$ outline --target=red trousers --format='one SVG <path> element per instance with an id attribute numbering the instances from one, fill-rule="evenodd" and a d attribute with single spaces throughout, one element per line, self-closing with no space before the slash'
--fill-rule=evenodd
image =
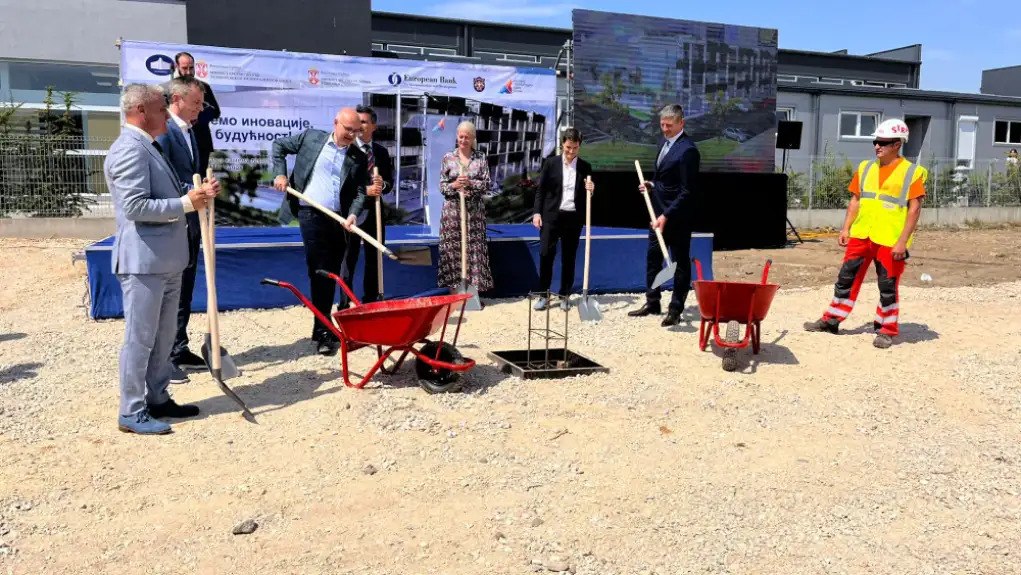
<path id="1" fill-rule="evenodd" d="M 875 243 L 870 240 L 851 238 L 847 247 L 842 265 L 835 286 L 833 301 L 823 316 L 824 320 L 835 319 L 841 322 L 848 317 L 854 306 L 870 263 L 874 260 L 877 274 L 880 293 L 880 302 L 877 308 L 873 326 L 878 332 L 892 336 L 898 335 L 899 301 L 899 281 L 905 269 L 905 260 L 893 260 L 892 249 Z"/>

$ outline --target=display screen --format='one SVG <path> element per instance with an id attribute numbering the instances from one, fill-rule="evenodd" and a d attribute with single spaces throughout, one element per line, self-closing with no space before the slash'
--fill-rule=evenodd
<path id="1" fill-rule="evenodd" d="M 640 160 L 646 174 L 652 171 L 662 138 L 658 111 L 668 104 L 680 104 L 685 114 L 684 132 L 695 141 L 701 155 L 701 171 L 734 172 L 771 172 L 775 170 L 777 67 L 778 30 L 583 10 L 573 10 L 574 53 L 572 70 L 574 82 L 574 123 L 584 136 L 582 154 L 597 170 L 634 171 L 634 160 Z"/>

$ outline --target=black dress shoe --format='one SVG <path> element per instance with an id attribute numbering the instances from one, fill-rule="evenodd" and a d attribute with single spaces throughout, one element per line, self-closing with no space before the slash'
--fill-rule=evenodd
<path id="1" fill-rule="evenodd" d="M 200 412 L 199 407 L 194 405 L 179 405 L 172 399 L 161 404 L 148 406 L 148 411 L 151 417 L 156 419 L 171 418 L 186 418 L 198 416 Z"/>
<path id="2" fill-rule="evenodd" d="M 203 370 L 208 368 L 203 358 L 200 357 L 189 350 L 185 350 L 184 352 L 180 353 L 178 357 L 171 359 L 172 363 L 177 367 L 183 370 Z"/>
<path id="3" fill-rule="evenodd" d="M 661 309 L 660 305 L 646 302 L 642 307 L 637 310 L 632 311 L 628 313 L 628 317 L 643 317 L 649 315 L 657 315 L 661 313 Z"/>
<path id="4" fill-rule="evenodd" d="M 317 352 L 321 355 L 328 356 L 336 354 L 340 346 L 338 341 L 335 338 L 325 337 L 319 340 L 317 344 Z"/>
<path id="5" fill-rule="evenodd" d="M 669 310 L 666 316 L 661 323 L 661 326 L 666 327 L 677 325 L 680 323 L 680 313 L 673 310 Z"/>

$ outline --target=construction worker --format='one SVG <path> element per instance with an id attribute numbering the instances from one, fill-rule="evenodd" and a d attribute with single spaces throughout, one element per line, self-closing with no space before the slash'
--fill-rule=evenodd
<path id="1" fill-rule="evenodd" d="M 909 131 L 903 120 L 891 119 L 882 123 L 873 135 L 876 159 L 861 162 L 848 187 L 852 195 L 838 241 L 847 250 L 836 282 L 832 302 L 821 318 L 804 326 L 807 331 L 837 333 L 841 322 L 851 313 L 871 261 L 875 261 L 880 296 L 873 327 L 878 332 L 873 343 L 876 348 L 889 349 L 898 333 L 899 305 L 899 285 L 920 213 L 928 170 L 901 157 L 902 146 L 908 141 Z"/>

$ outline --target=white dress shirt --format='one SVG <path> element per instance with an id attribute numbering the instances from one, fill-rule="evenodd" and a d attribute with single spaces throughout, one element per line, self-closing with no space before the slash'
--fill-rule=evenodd
<path id="1" fill-rule="evenodd" d="M 189 133 L 191 129 L 191 125 L 177 116 L 171 111 L 168 110 L 170 116 L 182 132 L 188 144 L 188 148 L 189 154 L 193 161 L 195 157 L 195 150 L 192 149 L 192 139 Z"/>
<path id="2" fill-rule="evenodd" d="M 155 139 L 146 131 L 136 126 L 126 122 L 123 127 L 134 131 L 142 135 L 145 140 L 151 145 L 155 142 Z M 184 213 L 194 212 L 195 209 L 188 195 L 186 193 L 181 196 Z M 168 162 L 166 166 L 171 175 L 176 178 L 176 174 L 171 169 Z M 166 161 L 165 156 L 164 159 Z"/>
<path id="3" fill-rule="evenodd" d="M 575 200 L 575 189 L 577 177 L 577 156 L 569 163 L 563 163 L 562 196 L 560 207 L 560 211 L 576 211 Z"/>

